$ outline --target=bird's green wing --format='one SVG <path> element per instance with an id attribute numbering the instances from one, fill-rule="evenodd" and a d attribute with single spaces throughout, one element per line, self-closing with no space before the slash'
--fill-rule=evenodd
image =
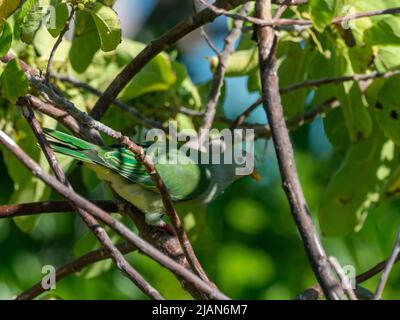
<path id="1" fill-rule="evenodd" d="M 123 177 L 134 183 L 142 184 L 147 187 L 155 190 L 155 187 L 145 169 L 143 165 L 137 162 L 132 152 L 123 148 L 117 147 L 113 148 L 109 147 L 102 147 L 88 142 L 78 138 L 56 130 L 48 129 L 43 129 L 49 139 L 49 143 L 54 151 L 74 158 L 81 161 L 103 166 L 117 173 Z"/>
<path id="2" fill-rule="evenodd" d="M 209 181 L 204 167 L 188 160 L 185 154 L 175 150 L 169 150 L 164 156 L 159 154 L 155 161 L 155 166 L 162 179 L 170 193 L 171 197 L 174 201 L 184 201 L 191 200 L 205 191 L 209 184 Z M 153 191 L 157 191 L 157 188 L 143 165 L 137 161 L 133 153 L 125 148 L 116 149 L 104 152 L 101 156 L 104 162 L 111 168 L 125 178 L 146 188 Z M 176 152 L 177 158 L 177 162 L 169 162 L 169 153 Z"/>
<path id="3" fill-rule="evenodd" d="M 132 182 L 139 184 L 151 190 L 156 191 L 157 189 L 148 173 L 145 168 L 143 164 L 139 163 L 136 159 L 134 154 L 130 151 L 125 148 L 119 148 L 111 150 L 104 150 L 100 156 L 107 165 L 107 167 L 118 173 L 118 174 Z"/>
<path id="4" fill-rule="evenodd" d="M 133 183 L 138 184 L 147 189 L 152 191 L 157 192 L 157 188 L 142 163 L 138 162 L 132 152 L 122 147 L 101 147 L 67 134 L 55 130 L 45 129 L 45 133 L 49 138 L 49 142 L 54 151 L 74 158 L 81 161 L 102 166 L 107 168 L 118 174 Z M 186 155 L 174 149 L 178 158 L 178 163 L 171 163 L 165 158 L 169 158 L 173 151 L 168 150 L 165 154 L 158 157 L 155 166 L 170 193 L 172 200 L 177 201 L 184 201 L 191 200 L 195 198 L 207 189 L 210 183 L 205 167 L 188 160 Z"/>

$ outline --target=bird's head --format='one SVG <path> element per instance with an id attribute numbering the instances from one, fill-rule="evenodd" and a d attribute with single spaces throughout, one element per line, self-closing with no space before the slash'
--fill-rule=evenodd
<path id="1" fill-rule="evenodd" d="M 217 178 L 217 179 L 225 181 L 229 184 L 242 177 L 249 176 L 256 180 L 258 182 L 262 179 L 256 168 L 254 155 L 250 152 L 240 148 L 233 148 L 226 150 L 222 153 L 210 155 L 210 166 L 213 173 Z"/>

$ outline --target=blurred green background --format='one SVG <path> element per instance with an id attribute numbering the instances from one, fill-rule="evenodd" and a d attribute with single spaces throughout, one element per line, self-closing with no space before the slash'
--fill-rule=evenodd
<path id="1" fill-rule="evenodd" d="M 286 199 L 281 187 L 272 145 L 261 140 L 257 145 L 257 166 L 263 177 L 260 184 L 246 177 L 233 185 L 208 208 L 206 227 L 194 244 L 198 256 L 208 274 L 226 294 L 235 299 L 292 299 L 299 293 L 316 282 L 292 219 Z M 59 266 L 88 251 L 98 247 L 78 217 L 71 213 L 43 215 L 34 230 L 28 234 L 21 232 L 11 220 L 0 220 L 0 299 L 10 299 L 42 278 L 42 265 Z M 340 239 L 322 238 L 328 254 L 337 257 L 341 264 L 354 266 L 358 274 L 365 271 L 389 255 L 400 220 L 398 202 L 380 206 L 373 210 L 361 231 Z M 312 125 L 305 126 L 293 133 L 298 170 L 307 199 L 313 213 L 317 212 L 320 199 L 330 177 L 340 164 L 343 156 L 333 152 L 324 134 L 320 118 Z M 107 261 L 98 263 L 77 275 L 72 275 L 58 283 L 56 289 L 52 293 L 64 299 L 140 299 L 145 297 Z M 190 0 L 182 6 L 181 1 L 141 1 L 121 0 L 116 3 L 125 27 L 125 35 L 145 42 L 164 31 L 192 11 Z M 172 274 L 137 252 L 127 256 L 133 264 L 166 298 L 181 299 L 191 298 L 182 289 Z M 178 45 L 180 60 L 186 63 L 193 80 L 198 83 L 208 80 L 211 76 L 205 57 L 212 53 L 199 35 L 193 35 Z M 248 94 L 243 84 L 246 79 L 228 79 L 227 97 L 226 102 L 231 107 L 228 116 L 233 117 L 258 97 Z M 92 199 L 104 194 L 102 184 L 92 189 L 86 187 L 87 179 L 79 167 L 74 167 L 70 173 L 71 182 L 80 193 Z M 4 164 L 4 156 L 0 154 L 0 204 L 8 204 L 14 187 Z M 395 298 L 400 294 L 399 269 L 395 266 L 383 298 Z M 222 42 L 226 26 L 224 19 L 219 19 L 207 30 L 219 46 Z M 364 284 L 373 291 L 379 278 L 375 277 Z M 253 114 L 252 119 L 266 119 L 260 108 Z M 49 198 L 58 199 L 53 193 Z M 174 10 L 179 3 L 180 10 Z"/>

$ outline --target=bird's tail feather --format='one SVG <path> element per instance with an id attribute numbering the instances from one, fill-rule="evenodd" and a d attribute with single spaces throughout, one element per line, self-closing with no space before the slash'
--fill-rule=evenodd
<path id="1" fill-rule="evenodd" d="M 99 148 L 99 146 L 93 144 L 83 140 L 59 131 L 50 129 L 44 128 L 44 131 L 47 137 L 49 138 L 48 141 L 52 149 L 57 153 L 63 154 L 74 158 L 81 161 L 93 163 L 97 162 L 97 154 L 95 153 Z"/>
<path id="2" fill-rule="evenodd" d="M 86 141 L 65 133 L 56 130 L 45 128 L 44 127 L 44 131 L 46 135 L 52 139 L 53 139 L 58 142 L 69 146 L 78 150 L 94 150 L 98 148 L 99 147 L 95 145 Z"/>
<path id="3" fill-rule="evenodd" d="M 81 151 L 74 149 L 70 148 L 68 145 L 60 143 L 53 141 L 49 141 L 49 143 L 54 152 L 66 155 L 80 161 L 93 163 L 94 162 L 91 158 Z"/>

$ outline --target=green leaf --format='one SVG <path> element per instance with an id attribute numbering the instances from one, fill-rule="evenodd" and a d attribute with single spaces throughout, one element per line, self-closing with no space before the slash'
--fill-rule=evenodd
<path id="1" fill-rule="evenodd" d="M 114 50 L 121 42 L 121 28 L 119 19 L 117 13 L 111 8 L 100 3 L 96 3 L 92 9 L 84 9 L 91 14 L 93 18 L 97 28 L 101 43 L 101 49 L 106 52 Z"/>
<path id="2" fill-rule="evenodd" d="M 14 191 L 9 201 L 16 204 L 21 203 L 41 201 L 48 197 L 50 191 L 42 181 L 38 179 L 18 161 L 15 160 L 15 156 L 9 152 L 3 152 L 4 161 L 6 165 L 8 173 L 12 180 L 14 185 Z M 15 106 L 9 108 L 11 114 L 12 128 L 5 130 L 27 154 L 38 163 L 45 172 L 49 172 L 49 167 L 45 157 L 35 143 L 36 139 L 30 127 L 25 119 L 20 114 Z M 30 232 L 37 224 L 39 216 L 27 216 L 25 217 L 19 217 L 13 220 L 22 232 Z M 54 127 L 56 123 L 53 119 L 48 118 L 41 125 L 48 127 Z"/>
<path id="3" fill-rule="evenodd" d="M 76 17 L 76 23 L 75 32 L 71 48 L 69 54 L 70 61 L 71 65 L 75 71 L 79 73 L 83 73 L 88 67 L 92 61 L 95 54 L 100 48 L 101 45 L 99 36 L 96 25 L 92 17 L 88 12 L 84 11 L 78 11 Z"/>
<path id="4" fill-rule="evenodd" d="M 177 78 L 173 68 L 172 64 L 168 55 L 164 53 L 158 55 L 137 74 L 121 93 L 120 98 L 123 100 L 130 100 L 145 94 L 152 92 L 165 91 L 171 88 L 171 86 L 175 84 Z M 131 42 L 125 41 L 118 49 L 116 54 L 123 60 L 127 59 L 130 62 L 133 57 L 140 53 L 144 46 L 143 44 L 132 41 Z"/>
<path id="5" fill-rule="evenodd" d="M 18 7 L 20 3 L 20 0 L 0 0 L 0 21 L 7 19 Z"/>
<path id="6" fill-rule="evenodd" d="M 324 119 L 324 126 L 325 132 L 330 142 L 336 150 L 345 150 L 350 146 L 350 141 L 348 131 L 345 122 L 342 110 L 337 108 L 328 113 Z"/>
<path id="7" fill-rule="evenodd" d="M 12 28 L 8 22 L 4 22 L 6 23 L 4 24 L 0 34 L 0 56 L 3 56 L 7 54 L 11 46 L 13 38 Z M 0 28 L 1 30 L 1 26 Z"/>
<path id="8" fill-rule="evenodd" d="M 281 61 L 278 71 L 279 75 L 280 85 L 281 89 L 294 83 L 301 82 L 305 80 L 307 69 L 307 62 L 308 50 L 302 48 L 300 43 L 289 41 L 284 41 L 279 44 L 278 53 L 279 61 Z M 307 90 L 305 89 L 300 89 L 290 93 L 282 95 L 282 102 L 284 109 L 285 117 L 290 118 L 298 115 L 303 112 L 305 107 Z"/>
<path id="9" fill-rule="evenodd" d="M 371 134 L 372 130 L 372 123 L 370 115 L 367 109 L 366 99 L 364 98 L 358 83 L 346 83 L 344 84 L 338 85 L 337 90 L 338 98 L 340 102 L 344 117 L 346 123 L 350 138 L 351 142 L 356 142 L 366 138 Z"/>
<path id="10" fill-rule="evenodd" d="M 378 100 L 375 106 L 374 111 L 378 125 L 388 138 L 392 139 L 397 145 L 400 145 L 400 103 L 398 95 L 400 91 L 400 75 L 397 75 L 388 79 L 378 93 Z"/>
<path id="11" fill-rule="evenodd" d="M 0 90 L 3 97 L 7 99 L 12 103 L 16 102 L 18 98 L 24 95 L 28 92 L 29 84 L 27 77 L 21 68 L 19 64 L 15 58 L 8 63 L 0 77 Z"/>
<path id="12" fill-rule="evenodd" d="M 231 77 L 236 77 L 248 75 L 251 71 L 258 67 L 258 52 L 257 47 L 254 46 L 253 48 L 244 50 L 240 50 L 233 53 L 228 60 L 226 68 L 226 76 Z M 214 57 L 211 61 L 211 69 L 214 71 L 218 63 L 218 58 Z"/>
<path id="13" fill-rule="evenodd" d="M 398 151 L 392 141 L 385 139 L 381 132 L 375 128 L 374 133 L 367 139 L 351 146 L 348 151 L 343 163 L 340 168 L 330 181 L 324 194 L 320 202 L 319 217 L 320 224 L 322 231 L 326 236 L 339 237 L 361 228 L 369 211 L 379 202 L 384 187 L 393 171 L 394 166 L 398 163 Z"/>
<path id="14" fill-rule="evenodd" d="M 372 45 L 380 44 L 381 45 L 391 45 L 398 44 L 400 40 L 400 22 L 398 16 L 388 16 L 379 21 L 374 23 L 372 27 L 365 32 L 364 39 L 367 44 Z"/>
<path id="15" fill-rule="evenodd" d="M 258 69 L 255 69 L 249 74 L 247 82 L 247 87 L 249 92 L 260 92 L 261 90 L 261 79 L 260 74 Z"/>
<path id="16" fill-rule="evenodd" d="M 19 37 L 20 30 L 21 24 L 22 24 L 24 19 L 31 10 L 35 7 L 38 2 L 38 0 L 26 0 L 21 6 L 21 7 L 18 11 L 15 17 L 14 33 Z"/>
<path id="17" fill-rule="evenodd" d="M 68 5 L 65 3 L 59 3 L 55 8 L 56 15 L 54 28 L 53 29 L 51 25 L 46 26 L 49 32 L 54 38 L 58 37 L 60 33 L 64 28 L 69 16 Z"/>
<path id="18" fill-rule="evenodd" d="M 47 14 L 47 12 L 40 7 L 36 7 L 28 13 L 20 26 L 21 38 L 21 40 L 28 44 L 32 43 L 37 31 L 38 31 L 41 25 L 44 18 Z"/>
<path id="19" fill-rule="evenodd" d="M 377 60 L 376 62 L 378 70 L 383 72 L 388 70 L 397 68 L 400 66 L 400 62 L 398 57 L 400 56 L 400 46 L 389 45 L 387 46 L 381 45 L 377 47 L 377 51 L 378 49 Z"/>
<path id="20" fill-rule="evenodd" d="M 325 28 L 332 20 L 336 16 L 337 8 L 337 0 L 310 0 L 309 6 L 310 10 L 311 19 L 314 26 L 321 33 Z"/>
<path id="21" fill-rule="evenodd" d="M 175 88 L 181 101 L 179 102 L 182 104 L 197 109 L 201 107 L 201 98 L 197 88 L 193 83 L 189 75 L 185 66 L 179 62 L 173 61 L 172 63 L 177 79 L 176 78 Z"/>
<path id="22" fill-rule="evenodd" d="M 361 91 L 358 82 L 347 82 L 337 85 L 337 96 L 341 106 L 349 134 L 350 139 L 352 142 L 356 142 L 366 138 L 371 134 L 372 128 L 372 123 L 370 115 L 367 109 L 367 102 Z M 353 69 L 349 58 L 344 52 L 344 56 L 338 56 L 336 63 L 336 67 L 339 74 L 354 74 Z"/>

